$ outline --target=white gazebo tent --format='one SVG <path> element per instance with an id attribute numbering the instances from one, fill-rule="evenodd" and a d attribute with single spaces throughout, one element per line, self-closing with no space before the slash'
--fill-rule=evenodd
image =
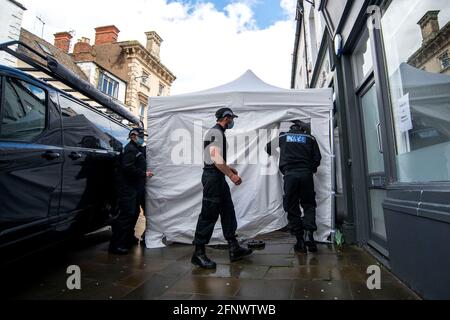
<path id="1" fill-rule="evenodd" d="M 323 157 L 322 164 L 315 178 L 318 208 L 317 213 L 317 222 L 319 230 L 316 234 L 316 241 L 327 242 L 333 230 L 332 205 L 333 199 L 332 178 L 333 174 L 332 111 L 332 91 L 327 89 L 291 90 L 278 88 L 265 83 L 249 70 L 244 75 L 232 82 L 216 88 L 200 92 L 175 96 L 150 98 L 148 116 L 148 125 L 149 137 L 147 145 L 148 166 L 156 174 L 147 184 L 146 216 L 147 220 L 146 243 L 148 248 L 164 247 L 163 238 L 166 242 L 192 243 L 198 218 L 201 211 L 202 201 L 203 135 L 215 124 L 215 111 L 223 107 L 230 107 L 238 116 L 235 129 L 227 131 L 228 149 L 228 162 L 239 171 L 244 183 L 238 187 L 230 185 L 238 222 L 238 236 L 247 239 L 283 228 L 287 225 L 287 215 L 283 209 L 283 178 L 278 169 L 278 158 L 274 157 L 269 158 L 264 149 L 267 142 L 278 135 L 276 131 L 295 119 L 311 120 L 312 134 L 316 137 Z M 211 244 L 218 244 L 224 241 L 219 218 Z"/>

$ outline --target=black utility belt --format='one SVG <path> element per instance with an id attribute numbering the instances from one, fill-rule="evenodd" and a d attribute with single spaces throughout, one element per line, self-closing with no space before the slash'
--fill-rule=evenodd
<path id="1" fill-rule="evenodd" d="M 225 177 L 225 176 L 222 172 L 217 169 L 209 168 L 204 168 L 203 173 L 207 175 L 216 175 Z"/>
<path id="2" fill-rule="evenodd" d="M 289 173 L 298 173 L 309 174 L 313 174 L 312 170 L 309 168 L 284 168 L 283 171 L 285 175 Z"/>

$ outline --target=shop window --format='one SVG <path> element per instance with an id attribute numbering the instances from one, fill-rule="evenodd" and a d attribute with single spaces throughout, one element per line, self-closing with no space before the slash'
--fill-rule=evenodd
<path id="1" fill-rule="evenodd" d="M 387 236 L 385 220 L 383 207 L 383 203 L 387 196 L 387 190 L 375 189 L 370 190 L 371 214 L 371 226 L 372 232 L 380 237 L 385 240 L 387 239 Z"/>
<path id="2" fill-rule="evenodd" d="M 359 87 L 370 73 L 372 71 L 373 67 L 372 51 L 371 44 L 368 31 L 363 33 L 363 34 L 354 52 L 352 59 L 354 73 L 355 85 L 357 87 Z"/>
<path id="3" fill-rule="evenodd" d="M 391 3 L 382 19 L 382 24 L 385 52 L 385 57 L 390 87 L 390 93 L 396 140 L 396 153 L 398 177 L 400 182 L 427 182 L 450 181 L 450 72 L 443 72 L 443 68 L 448 68 L 448 56 L 442 55 L 448 46 L 448 35 L 450 15 L 450 8 L 447 1 L 431 0 L 415 1 L 413 6 L 409 0 L 396 0 Z M 440 63 L 436 63 L 436 58 L 440 59 Z M 446 41 L 441 41 L 446 37 Z"/>
<path id="4" fill-rule="evenodd" d="M 7 141 L 31 142 L 36 138 L 44 131 L 46 123 L 46 105 L 47 99 L 46 92 L 42 89 L 19 79 L 11 78 L 4 78 L 5 83 L 4 102 L 1 111 L 0 140 Z"/>

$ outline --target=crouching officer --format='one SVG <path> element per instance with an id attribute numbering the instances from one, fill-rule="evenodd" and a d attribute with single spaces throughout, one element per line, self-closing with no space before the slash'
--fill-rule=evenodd
<path id="1" fill-rule="evenodd" d="M 195 250 L 192 260 L 193 264 L 202 268 L 209 269 L 215 269 L 217 265 L 206 256 L 205 247 L 209 242 L 213 234 L 215 225 L 220 215 L 224 237 L 228 241 L 230 258 L 231 262 L 235 262 L 252 253 L 252 250 L 240 246 L 236 238 L 237 222 L 233 202 L 231 196 L 230 189 L 225 178 L 226 176 L 237 186 L 241 185 L 242 181 L 236 170 L 227 165 L 227 144 L 225 130 L 234 128 L 234 119 L 237 117 L 230 108 L 224 108 L 217 111 L 216 115 L 217 123 L 212 129 L 207 132 L 204 144 L 204 157 L 205 163 L 204 172 L 202 177 L 203 191 L 203 198 L 202 209 L 197 225 L 194 242 Z"/>
<path id="2" fill-rule="evenodd" d="M 280 169 L 284 176 L 284 208 L 287 213 L 292 232 L 297 237 L 297 243 L 294 250 L 299 253 L 317 252 L 317 247 L 314 238 L 314 232 L 317 231 L 316 220 L 316 205 L 313 174 L 316 173 L 322 158 L 316 139 L 310 133 L 310 126 L 304 122 L 296 120 L 288 133 L 282 133 L 279 138 L 277 143 L 273 141 L 267 145 L 266 150 L 269 155 L 272 155 L 275 146 L 279 145 L 280 149 Z M 303 218 L 299 205 L 300 203 L 304 212 Z"/>
<path id="3" fill-rule="evenodd" d="M 139 217 L 141 207 L 145 198 L 145 184 L 147 178 L 151 178 L 153 174 L 147 170 L 145 140 L 145 136 L 144 129 L 132 129 L 129 134 L 130 141 L 124 149 L 124 152 L 120 160 L 117 179 L 118 204 L 120 211 L 118 217 L 112 222 L 112 236 L 109 249 L 109 253 L 123 255 L 128 254 L 129 248 L 140 240 L 135 237 L 135 226 Z"/>

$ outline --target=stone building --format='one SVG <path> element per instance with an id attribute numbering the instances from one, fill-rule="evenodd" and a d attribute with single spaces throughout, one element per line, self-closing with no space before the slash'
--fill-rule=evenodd
<path id="1" fill-rule="evenodd" d="M 450 60 L 449 56 L 450 46 L 450 22 L 448 23 L 441 29 L 438 21 L 440 11 L 436 10 L 437 11 L 429 11 L 422 17 L 418 23 L 421 29 L 423 41 L 421 46 L 408 60 L 408 64 L 415 67 L 431 73 L 440 73 L 450 75 Z"/>

